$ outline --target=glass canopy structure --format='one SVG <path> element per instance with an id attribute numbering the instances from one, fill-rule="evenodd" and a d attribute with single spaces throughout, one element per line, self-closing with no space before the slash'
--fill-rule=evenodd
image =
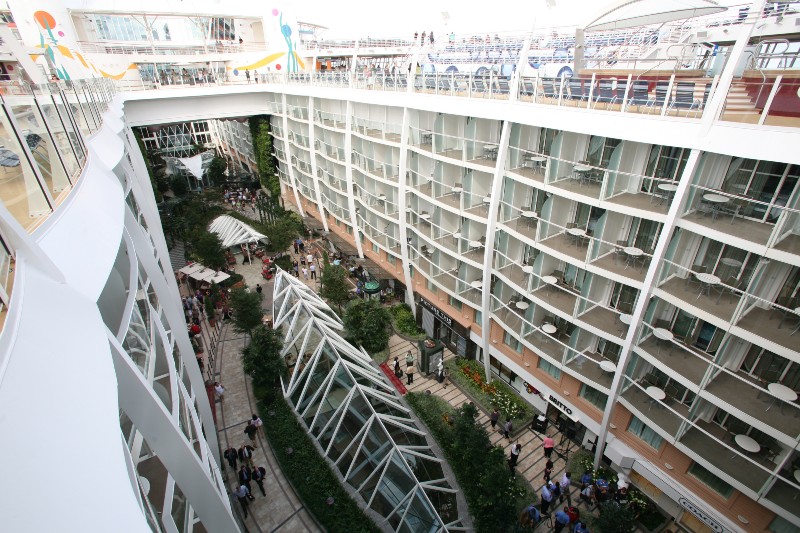
<path id="1" fill-rule="evenodd" d="M 426 440 L 425 432 L 420 430 L 394 389 L 384 381 L 383 375 L 371 365 L 369 355 L 353 347 L 340 335 L 344 325 L 324 301 L 304 284 L 280 269 L 274 284 L 273 316 L 275 328 L 282 328 L 285 342 L 283 356 L 289 368 L 289 381 L 283 383 L 284 394 L 304 423 L 309 433 L 349 486 L 357 492 L 368 508 L 385 518 L 396 532 L 464 531 L 468 528 L 460 521 L 456 499 L 457 489 L 446 479 L 441 459 L 436 457 Z"/>

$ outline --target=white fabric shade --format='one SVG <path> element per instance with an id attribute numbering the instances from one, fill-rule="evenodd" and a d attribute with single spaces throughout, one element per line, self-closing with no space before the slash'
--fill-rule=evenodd
<path id="1" fill-rule="evenodd" d="M 183 274 L 190 275 L 205 268 L 202 264 L 196 263 L 192 263 L 180 269 L 179 272 Z"/>
<path id="2" fill-rule="evenodd" d="M 187 169 L 191 174 L 199 180 L 203 179 L 202 178 L 203 172 L 203 154 L 201 153 L 189 158 L 177 158 Z"/>
<path id="3" fill-rule="evenodd" d="M 614 4 L 603 8 L 602 12 L 591 18 L 589 23 L 584 26 L 587 31 L 617 30 L 657 24 L 663 24 L 677 20 L 682 20 L 717 13 L 727 10 L 726 6 L 720 6 L 715 0 L 619 0 Z"/>
<path id="4" fill-rule="evenodd" d="M 247 243 L 256 242 L 266 238 L 266 236 L 258 232 L 248 225 L 233 217 L 226 215 L 221 215 L 210 224 L 209 229 L 213 233 L 217 234 L 225 248 Z"/>

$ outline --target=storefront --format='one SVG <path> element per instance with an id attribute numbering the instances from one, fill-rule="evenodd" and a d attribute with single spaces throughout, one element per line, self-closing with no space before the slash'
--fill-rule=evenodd
<path id="1" fill-rule="evenodd" d="M 476 346 L 469 338 L 469 329 L 465 327 L 421 296 L 418 301 L 417 317 L 421 322 L 421 327 L 429 337 L 440 340 L 446 347 L 458 355 L 471 359 L 475 357 Z"/>

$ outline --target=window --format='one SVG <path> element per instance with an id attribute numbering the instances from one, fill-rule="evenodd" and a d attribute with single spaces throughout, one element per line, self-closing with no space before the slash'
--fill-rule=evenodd
<path id="1" fill-rule="evenodd" d="M 520 341 L 518 340 L 512 335 L 507 331 L 504 336 L 504 343 L 513 349 L 518 353 L 522 353 L 523 347 Z"/>
<path id="2" fill-rule="evenodd" d="M 793 533 L 797 531 L 797 527 L 784 518 L 776 516 L 770 524 L 768 528 L 770 532 L 777 533 Z"/>
<path id="3" fill-rule="evenodd" d="M 659 449 L 663 441 L 663 439 L 652 429 L 634 416 L 629 424 L 628 431 L 642 440 L 650 446 L 657 450 Z"/>
<path id="4" fill-rule="evenodd" d="M 372 251 L 375 253 L 379 253 L 380 251 L 380 250 L 377 244 L 373 243 L 372 246 Z"/>
<path id="5" fill-rule="evenodd" d="M 456 298 L 452 296 L 450 296 L 449 301 L 450 305 L 454 308 L 460 311 L 462 310 L 463 306 L 462 302 Z"/>
<path id="6" fill-rule="evenodd" d="M 585 399 L 603 411 L 605 409 L 608 398 L 608 396 L 585 384 L 583 384 L 580 389 L 579 396 Z"/>
<path id="7" fill-rule="evenodd" d="M 387 256 L 387 262 L 392 265 L 396 265 L 396 260 L 395 256 L 394 256 L 390 254 L 390 255 Z"/>
<path id="8" fill-rule="evenodd" d="M 733 493 L 733 488 L 724 481 L 708 470 L 696 463 L 693 463 L 689 468 L 688 473 L 700 481 L 704 484 L 724 497 L 727 498 Z"/>
<path id="9" fill-rule="evenodd" d="M 481 323 L 482 325 L 482 311 L 476 311 L 475 314 L 475 323 L 480 325 Z"/>
<path id="10" fill-rule="evenodd" d="M 550 363 L 543 358 L 539 358 L 538 368 L 542 370 L 548 374 L 556 380 L 560 380 L 561 376 L 561 370 L 557 366 Z"/>

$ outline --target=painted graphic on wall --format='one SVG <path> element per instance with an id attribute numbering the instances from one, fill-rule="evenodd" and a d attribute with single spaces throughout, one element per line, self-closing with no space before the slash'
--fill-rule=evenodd
<path id="1" fill-rule="evenodd" d="M 112 74 L 98 68 L 92 61 L 88 60 L 79 52 L 59 43 L 59 39 L 64 39 L 66 36 L 63 30 L 57 29 L 58 23 L 48 11 L 35 11 L 33 17 L 39 29 L 40 42 L 38 47 L 42 49 L 45 58 L 59 79 L 68 80 L 75 78 L 94 77 L 98 75 L 108 78 L 119 80 L 123 78 L 129 69 L 137 70 L 136 64 L 131 64 L 119 74 Z M 74 71 L 78 68 L 72 64 L 73 69 L 68 69 L 68 63 L 74 63 L 76 59 L 86 72 L 80 73 Z M 35 55 L 31 56 L 34 61 L 39 58 Z"/>
<path id="2" fill-rule="evenodd" d="M 286 51 L 282 52 L 272 53 L 261 59 L 252 63 L 235 67 L 229 67 L 234 76 L 239 76 L 245 71 L 255 71 L 260 68 L 270 68 L 274 67 L 276 71 L 282 71 L 283 65 L 278 60 L 286 55 L 285 67 L 287 72 L 298 72 L 304 69 L 304 63 L 296 51 L 297 47 L 296 41 L 293 40 L 293 31 L 290 25 L 283 20 L 283 12 L 277 9 L 272 9 L 271 13 L 273 17 L 277 17 L 277 27 L 286 44 Z"/>

